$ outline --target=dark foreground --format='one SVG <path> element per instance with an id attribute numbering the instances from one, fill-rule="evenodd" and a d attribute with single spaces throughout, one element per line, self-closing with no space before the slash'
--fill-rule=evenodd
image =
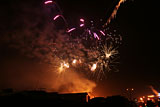
<path id="1" fill-rule="evenodd" d="M 126 98 L 122 96 L 112 96 L 105 98 L 101 97 L 97 97 L 92 99 L 90 99 L 87 93 L 77 93 L 63 94 L 53 93 L 49 93 L 42 91 L 23 91 L 23 92 L 5 93 L 1 93 L 0 96 L 0 104 L 5 106 L 9 105 L 13 106 L 15 105 L 23 107 L 24 106 L 46 106 L 44 107 L 51 106 L 66 106 L 64 107 L 73 106 L 91 106 L 108 107 L 157 107 L 159 106 L 155 106 L 154 103 L 148 102 L 147 105 L 139 105 L 138 103 L 131 101 L 130 101 Z"/>

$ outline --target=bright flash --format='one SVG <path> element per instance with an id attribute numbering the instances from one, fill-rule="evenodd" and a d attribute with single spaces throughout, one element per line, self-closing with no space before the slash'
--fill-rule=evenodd
<path id="1" fill-rule="evenodd" d="M 105 52 L 105 54 L 106 58 L 110 58 L 111 54 L 112 53 L 109 53 Z"/>
<path id="2" fill-rule="evenodd" d="M 69 64 L 68 63 L 64 63 L 64 67 L 67 68 L 69 68 Z"/>
<path id="3" fill-rule="evenodd" d="M 67 68 L 69 68 L 69 64 L 64 62 L 60 64 L 59 71 L 60 73 L 66 69 Z"/>
<path id="4" fill-rule="evenodd" d="M 91 71 L 95 71 L 96 67 L 97 69 L 97 64 L 93 64 L 91 68 Z"/>
<path id="5" fill-rule="evenodd" d="M 75 59 L 71 62 L 74 64 L 76 64 L 77 60 Z"/>
<path id="6" fill-rule="evenodd" d="M 111 45 L 107 46 L 107 45 L 103 47 L 103 51 L 105 55 L 105 56 L 108 60 L 110 57 L 115 55 L 119 53 L 118 52 L 116 49 L 117 48 L 115 48 Z"/>

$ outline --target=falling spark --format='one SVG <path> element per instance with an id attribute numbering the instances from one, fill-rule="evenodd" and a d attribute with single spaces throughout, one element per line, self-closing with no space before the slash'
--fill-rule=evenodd
<path id="1" fill-rule="evenodd" d="M 100 39 L 96 33 L 94 31 L 93 36 L 94 34 L 94 38 L 97 38 L 99 40 Z"/>
<path id="2" fill-rule="evenodd" d="M 95 71 L 97 67 L 97 64 L 93 64 L 91 68 L 91 71 Z"/>
<path id="3" fill-rule="evenodd" d="M 49 4 L 53 2 L 52 0 L 47 0 L 49 1 L 44 2 L 44 4 Z"/>
<path id="4" fill-rule="evenodd" d="M 72 28 L 67 31 L 69 33 L 76 29 L 77 28 Z"/>
<path id="5" fill-rule="evenodd" d="M 100 32 L 104 37 L 105 35 L 105 34 L 101 29 Z"/>
<path id="6" fill-rule="evenodd" d="M 80 19 L 80 22 L 84 23 L 84 19 Z"/>
<path id="7" fill-rule="evenodd" d="M 127 0 L 120 0 L 119 2 L 115 7 L 110 17 L 108 19 L 106 24 L 105 22 L 105 25 L 109 24 L 112 19 L 116 17 L 117 12 L 122 2 L 123 3 Z"/>
<path id="8" fill-rule="evenodd" d="M 62 15 L 56 15 L 53 20 L 55 20 L 61 16 Z"/>
<path id="9" fill-rule="evenodd" d="M 80 24 L 80 27 L 83 27 L 84 25 L 85 24 Z"/>
<path id="10" fill-rule="evenodd" d="M 89 35 L 91 35 L 91 31 L 89 30 L 88 29 Z"/>

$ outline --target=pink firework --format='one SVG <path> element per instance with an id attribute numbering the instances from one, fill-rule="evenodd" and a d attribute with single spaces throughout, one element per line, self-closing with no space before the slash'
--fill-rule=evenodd
<path id="1" fill-rule="evenodd" d="M 85 24 L 80 24 L 80 27 L 83 27 L 84 25 Z"/>
<path id="2" fill-rule="evenodd" d="M 67 31 L 69 33 L 76 29 L 77 28 L 72 28 Z"/>
<path id="3" fill-rule="evenodd" d="M 61 16 L 62 15 L 57 15 L 52 19 L 55 20 Z"/>
<path id="4" fill-rule="evenodd" d="M 99 40 L 100 39 L 96 33 L 93 33 L 95 39 L 96 38 Z"/>
<path id="5" fill-rule="evenodd" d="M 105 35 L 105 34 L 101 29 L 100 32 L 104 37 Z"/>
<path id="6" fill-rule="evenodd" d="M 83 20 L 81 17 L 80 22 L 84 23 L 84 18 Z"/>
<path id="7" fill-rule="evenodd" d="M 44 4 L 49 4 L 54 2 L 51 0 L 47 0 L 49 1 L 45 1 Z"/>

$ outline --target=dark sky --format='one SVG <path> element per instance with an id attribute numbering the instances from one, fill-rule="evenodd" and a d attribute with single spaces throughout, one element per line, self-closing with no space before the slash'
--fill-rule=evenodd
<path id="1" fill-rule="evenodd" d="M 120 72 L 116 73 L 109 73 L 106 80 L 101 82 L 96 90 L 101 90 L 100 95 L 124 94 L 126 88 L 135 88 L 135 95 L 143 95 L 147 93 L 151 93 L 151 90 L 147 87 L 152 84 L 154 88 L 160 91 L 159 66 L 159 31 L 159 27 L 158 21 L 159 23 L 158 13 L 159 13 L 157 5 L 154 1 L 138 0 L 129 0 L 121 5 L 118 11 L 116 18 L 112 20 L 110 25 L 116 29 L 120 32 L 123 38 L 122 44 L 120 47 Z M 92 20 L 96 21 L 102 18 L 104 21 L 112 11 L 118 0 L 56 0 L 61 8 L 65 16 L 69 23 L 74 25 L 81 16 L 88 20 Z M 16 14 L 11 11 L 8 14 L 8 8 L 10 4 L 14 4 L 16 8 L 17 2 L 24 2 L 21 0 L 16 0 L 15 2 L 11 1 L 8 1 L 8 4 L 2 3 L 1 10 L 4 16 L 1 20 L 2 25 L 9 23 L 7 19 L 9 19 L 10 15 Z M 43 3 L 41 0 L 34 1 L 35 6 L 36 5 Z M 29 2 L 33 5 L 33 0 Z M 0 27 L 7 31 L 4 27 Z M 3 31 L 1 30 L 2 35 Z M 19 8 L 16 9 L 19 10 Z"/>

